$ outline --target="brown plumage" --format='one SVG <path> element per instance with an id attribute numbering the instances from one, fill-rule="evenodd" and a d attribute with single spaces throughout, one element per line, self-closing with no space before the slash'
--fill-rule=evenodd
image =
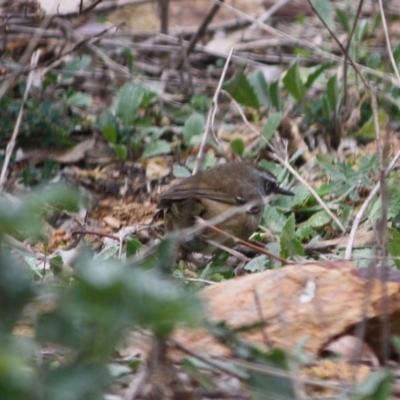
<path id="1" fill-rule="evenodd" d="M 229 217 L 217 225 L 221 229 L 241 239 L 248 239 L 257 228 L 261 220 L 266 196 L 272 193 L 280 193 L 292 196 L 291 192 L 279 187 L 274 176 L 267 170 L 257 165 L 243 162 L 230 162 L 196 174 L 181 181 L 159 196 L 158 209 L 163 210 L 166 230 L 176 230 L 188 228 L 194 225 L 198 216 L 207 221 L 235 207 L 245 206 L 245 210 L 238 214 Z M 216 241 L 228 246 L 233 245 L 227 238 L 209 229 L 205 229 L 193 239 L 182 244 L 183 248 L 191 252 L 214 253 L 215 246 L 208 244 L 207 240 Z"/>

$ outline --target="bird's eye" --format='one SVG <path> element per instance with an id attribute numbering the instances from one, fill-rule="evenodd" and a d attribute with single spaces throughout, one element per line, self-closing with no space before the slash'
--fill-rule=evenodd
<path id="1" fill-rule="evenodd" d="M 269 181 L 266 181 L 265 184 L 265 190 L 266 194 L 267 194 L 271 193 L 274 189 L 275 186 L 273 182 Z"/>

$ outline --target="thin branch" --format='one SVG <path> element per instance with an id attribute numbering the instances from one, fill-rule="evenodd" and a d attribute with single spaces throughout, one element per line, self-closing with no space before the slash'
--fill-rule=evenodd
<path id="1" fill-rule="evenodd" d="M 278 161 L 293 174 L 293 175 L 301 184 L 307 188 L 324 210 L 332 219 L 339 227 L 344 234 L 347 230 L 342 223 L 338 218 L 329 208 L 323 200 L 307 181 L 293 168 L 287 160 L 281 157 L 277 153 L 272 153 L 272 157 Z"/>
<path id="2" fill-rule="evenodd" d="M 387 151 L 385 151 L 384 147 L 388 147 L 383 144 L 380 130 L 378 110 L 378 106 L 375 91 L 371 89 L 371 104 L 375 134 L 375 139 L 377 150 L 377 155 L 379 171 L 378 178 L 379 179 L 382 204 L 382 212 L 378 226 L 378 234 L 381 247 L 381 254 L 383 257 L 387 256 L 387 238 L 388 234 L 387 229 L 388 197 L 386 181 L 385 166 L 385 160 Z"/>
<path id="3" fill-rule="evenodd" d="M 392 67 L 399 82 L 400 84 L 400 76 L 398 68 L 395 59 L 394 61 L 393 53 L 391 49 L 391 45 L 390 40 L 389 33 L 386 21 L 386 17 L 384 12 L 382 0 L 378 0 L 380 10 L 383 29 L 385 37 L 385 41 L 387 49 L 388 55 L 389 56 Z"/>
<path id="4" fill-rule="evenodd" d="M 21 70 L 16 70 L 5 80 L 0 88 L 0 99 L 2 99 L 7 92 L 12 83 L 14 82 L 21 72 L 21 71 L 27 63 L 34 51 L 45 30 L 50 24 L 53 18 L 52 16 L 45 16 L 45 17 L 40 25 L 40 28 L 37 33 L 33 36 L 23 54 L 17 63 L 21 66 Z"/>
<path id="5" fill-rule="evenodd" d="M 260 299 L 259 294 L 256 288 L 253 290 L 253 294 L 256 307 L 259 318 L 260 321 L 265 323 L 266 324 L 267 322 L 263 312 Z M 265 326 L 261 326 L 261 333 L 263 337 L 264 345 L 268 348 L 272 348 L 273 346 L 272 342 L 271 341 L 268 336 L 268 334 L 265 328 Z"/>
<path id="6" fill-rule="evenodd" d="M 312 50 L 317 54 L 329 60 L 333 60 L 338 62 L 342 62 L 342 57 L 337 56 L 326 51 L 310 41 L 301 40 L 261 22 L 257 22 L 257 19 L 237 9 L 226 3 L 222 3 L 218 0 L 210 0 L 216 3 L 220 3 L 225 8 L 229 10 L 239 17 L 243 18 L 251 22 L 256 22 L 261 30 L 265 31 L 271 34 L 289 41 L 294 44 L 299 45 Z M 352 62 L 351 64 L 355 66 L 357 71 L 362 71 L 385 80 L 397 87 L 400 87 L 400 82 L 389 74 Z"/>
<path id="7" fill-rule="evenodd" d="M 202 140 L 196 160 L 196 163 L 193 170 L 193 175 L 199 171 L 202 162 L 206 144 L 207 144 L 208 138 L 214 122 L 217 110 L 218 100 L 228 67 L 235 47 L 232 47 L 227 57 L 224 68 L 221 75 L 217 88 L 213 97 L 209 113 L 208 114 L 205 128 Z"/>
<path id="8" fill-rule="evenodd" d="M 355 71 L 362 81 L 364 85 L 367 89 L 369 89 L 369 85 L 368 84 L 361 73 L 358 67 L 349 55 L 347 51 L 347 55 L 346 53 L 346 49 L 339 40 L 338 38 L 330 28 L 328 25 L 312 4 L 311 0 L 307 0 L 314 12 L 318 17 L 328 31 L 331 36 L 335 41 Z"/>
<path id="9" fill-rule="evenodd" d="M 179 230 L 178 242 L 183 243 L 188 242 L 201 232 L 208 227 L 217 225 L 236 215 L 246 212 L 250 206 L 257 203 L 252 201 L 245 204 L 241 206 L 235 207 L 231 207 L 226 211 L 218 215 L 213 218 L 208 220 L 203 223 L 198 223 L 190 227 L 185 229 Z M 136 255 L 129 260 L 133 264 L 137 264 L 141 262 L 151 255 L 155 253 L 157 246 L 155 243 L 153 246 L 149 246 L 146 250 L 141 253 Z"/>
<path id="10" fill-rule="evenodd" d="M 321 206 L 326 212 L 335 222 L 340 228 L 345 233 L 346 229 L 338 218 L 329 208 L 315 190 L 311 186 L 290 164 L 285 158 L 278 155 L 278 151 L 272 146 L 270 142 L 265 143 L 270 147 L 272 151 L 271 156 L 279 162 L 279 163 L 290 171 L 296 179 L 304 185 L 314 197 Z M 265 140 L 262 134 L 255 128 L 249 123 L 240 106 L 230 95 L 231 99 L 236 106 L 242 118 L 245 123 L 252 131 L 256 133 L 264 140 Z"/>
<path id="11" fill-rule="evenodd" d="M 82 3 L 84 2 L 82 1 L 80 5 L 79 14 L 87 13 L 88 12 L 93 9 L 99 4 L 104 1 L 102 0 L 97 0 L 86 8 L 84 10 Z"/>
<path id="12" fill-rule="evenodd" d="M 129 79 L 133 79 L 133 75 L 130 72 L 128 68 L 121 65 L 112 60 L 111 58 L 98 48 L 94 44 L 87 42 L 83 36 L 75 32 L 72 26 L 66 21 L 58 17 L 54 18 L 55 23 L 67 30 L 67 31 L 76 41 L 80 42 L 84 45 L 103 61 L 110 69 L 117 71 Z"/>
<path id="13" fill-rule="evenodd" d="M 15 146 L 16 140 L 22 120 L 23 110 L 24 112 L 24 106 L 26 101 L 36 72 L 32 70 L 29 74 L 24 94 L 19 112 L 10 141 L 8 143 L 6 149 L 5 157 L 0 177 L 0 189 L 2 189 L 4 185 L 6 177 L 8 166 Z M 32 54 L 30 66 L 31 68 L 35 68 L 38 62 L 41 51 L 40 49 Z"/>
<path id="14" fill-rule="evenodd" d="M 377 150 L 379 170 L 379 178 L 382 208 L 380 218 L 377 225 L 378 233 L 381 250 L 381 256 L 385 258 L 381 261 L 381 266 L 387 266 L 387 254 L 388 232 L 387 222 L 388 208 L 388 194 L 385 170 L 385 160 L 387 156 L 388 148 L 387 140 L 383 143 L 381 135 L 379 122 L 378 107 L 375 90 L 371 89 L 371 108 L 372 108 Z M 384 365 L 387 363 L 389 355 L 389 343 L 390 329 L 388 295 L 386 278 L 381 282 L 383 292 L 382 311 L 380 314 L 381 330 L 381 355 Z M 383 269 L 383 273 L 386 274 L 386 269 Z"/>
<path id="15" fill-rule="evenodd" d="M 185 52 L 185 56 L 187 59 L 187 56 L 191 53 L 199 39 L 201 39 L 206 31 L 207 27 L 211 22 L 214 17 L 218 11 L 220 7 L 220 4 L 214 4 L 213 6 L 202 22 L 198 28 L 197 32 L 193 35 Z M 184 57 L 182 57 L 179 62 L 176 68 L 176 69 L 180 69 L 184 60 Z M 221 0 L 221 4 L 223 1 L 225 0 Z"/>
<path id="16" fill-rule="evenodd" d="M 379 181 L 371 191 L 369 195 L 359 210 L 355 219 L 354 220 L 349 236 L 348 243 L 346 249 L 344 259 L 351 259 L 352 250 L 358 227 L 365 212 L 368 207 L 373 199 L 378 193 L 380 190 L 380 183 Z M 387 168 L 385 172 L 385 178 L 391 172 L 400 158 L 400 152 L 399 150 Z"/>
<path id="17" fill-rule="evenodd" d="M 344 90 L 344 95 L 343 104 L 344 108 L 347 104 L 347 82 L 348 76 L 347 72 L 348 68 L 348 56 L 352 39 L 354 35 L 356 27 L 360 17 L 362 8 L 364 1 L 365 0 L 360 0 L 354 21 L 347 42 L 344 55 L 344 59 L 343 72 L 344 78 L 343 82 Z"/>
<path id="18" fill-rule="evenodd" d="M 169 0 L 158 0 L 158 2 L 160 10 L 160 22 L 161 20 L 160 29 L 161 33 L 166 34 L 168 34 L 169 26 Z"/>
<path id="19" fill-rule="evenodd" d="M 231 376 L 233 376 L 239 379 L 243 379 L 244 375 L 238 373 L 231 368 L 227 368 L 221 363 L 213 360 L 209 357 L 206 357 L 195 352 L 173 339 L 168 339 L 168 343 L 171 348 L 177 349 L 189 355 L 198 359 L 206 364 Z"/>
<path id="20" fill-rule="evenodd" d="M 251 30 L 257 28 L 259 23 L 264 23 L 279 10 L 284 6 L 292 0 L 279 0 L 279 1 L 275 3 L 271 3 L 274 4 L 265 12 L 260 16 L 259 16 L 255 22 L 253 22 L 249 28 Z"/>
<path id="21" fill-rule="evenodd" d="M 200 218 L 196 218 L 199 222 L 209 229 L 212 230 L 221 235 L 231 239 L 238 243 L 247 247 L 259 253 L 267 256 L 281 262 L 286 265 L 293 263 L 284 258 L 280 257 L 265 249 L 264 248 L 242 239 L 236 237 L 217 227 L 213 224 L 210 224 L 210 222 Z"/>

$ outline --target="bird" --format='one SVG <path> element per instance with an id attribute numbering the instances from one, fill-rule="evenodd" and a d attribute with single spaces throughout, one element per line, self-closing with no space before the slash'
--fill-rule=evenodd
<path id="1" fill-rule="evenodd" d="M 167 231 L 175 231 L 193 227 L 199 217 L 207 221 L 219 216 L 223 217 L 224 213 L 230 214 L 216 224 L 218 228 L 240 239 L 247 240 L 256 230 L 260 223 L 268 195 L 277 194 L 292 196 L 294 193 L 279 186 L 275 177 L 270 171 L 254 163 L 233 161 L 218 165 L 205 171 L 199 172 L 182 180 L 168 189 L 159 196 L 157 205 L 164 218 L 164 224 Z M 202 229 L 199 233 L 180 244 L 184 250 L 188 252 L 208 254 L 216 254 L 220 251 L 214 242 L 231 248 L 234 244 L 233 240 L 210 229 Z"/>

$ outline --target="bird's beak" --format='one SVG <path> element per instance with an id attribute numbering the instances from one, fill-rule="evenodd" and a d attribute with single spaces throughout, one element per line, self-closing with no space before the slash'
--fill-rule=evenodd
<path id="1" fill-rule="evenodd" d="M 278 186 L 277 186 L 274 191 L 274 193 L 276 193 L 290 196 L 294 196 L 295 194 L 292 192 L 286 189 L 282 188 Z"/>

